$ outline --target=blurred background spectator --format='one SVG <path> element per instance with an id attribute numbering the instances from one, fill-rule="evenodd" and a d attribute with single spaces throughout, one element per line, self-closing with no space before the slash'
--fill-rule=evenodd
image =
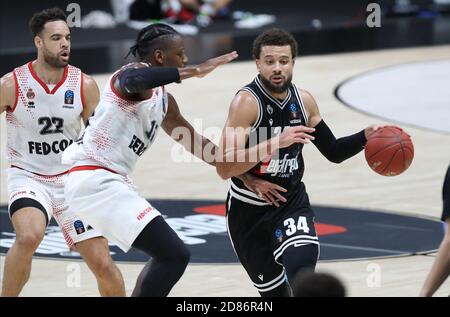
<path id="1" fill-rule="evenodd" d="M 346 297 L 346 290 L 344 284 L 335 276 L 329 273 L 317 272 L 313 272 L 310 271 L 306 272 L 300 273 L 296 280 L 293 284 L 293 288 L 292 290 L 295 297 Z"/>

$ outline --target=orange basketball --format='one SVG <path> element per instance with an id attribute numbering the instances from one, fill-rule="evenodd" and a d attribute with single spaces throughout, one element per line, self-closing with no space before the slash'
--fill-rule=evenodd
<path id="1" fill-rule="evenodd" d="M 369 136 L 365 149 L 365 157 L 368 164 L 376 173 L 385 176 L 395 176 L 400 174 L 406 170 L 411 165 L 414 155 L 414 147 L 409 135 L 399 128 L 393 127 L 385 127 L 379 129 Z"/>

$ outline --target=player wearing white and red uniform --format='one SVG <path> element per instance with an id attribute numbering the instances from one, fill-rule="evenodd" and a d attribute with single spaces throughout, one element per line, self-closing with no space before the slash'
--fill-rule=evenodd
<path id="1" fill-rule="evenodd" d="M 68 64 L 70 53 L 70 32 L 65 20 L 64 12 L 58 9 L 48 9 L 34 15 L 30 23 L 38 53 L 37 59 L 13 70 L 12 72 L 2 77 L 0 84 L 0 112 L 6 111 L 7 131 L 7 140 L 9 212 L 13 226 L 16 232 L 16 240 L 6 256 L 2 292 L 2 296 L 18 296 L 30 276 L 32 256 L 44 237 L 45 230 L 52 217 L 57 221 L 69 246 L 79 252 L 95 275 L 102 295 L 125 296 L 122 276 L 110 257 L 108 243 L 103 237 L 69 210 L 64 195 L 64 187 L 69 169 L 61 163 L 62 152 L 79 137 L 81 130 L 81 121 L 87 122 L 98 102 L 99 96 L 98 88 L 94 80 L 75 67 Z"/>
<path id="2" fill-rule="evenodd" d="M 78 188 L 83 189 L 81 193 L 76 190 L 68 190 L 67 197 L 72 207 L 84 218 L 98 230 L 125 251 L 129 250 L 133 242 L 146 225 L 160 213 L 135 191 L 128 176 L 132 171 L 138 159 L 153 142 L 156 134 L 164 119 L 168 109 L 168 96 L 164 86 L 151 89 L 151 97 L 143 100 L 132 101 L 120 96 L 114 87 L 114 82 L 122 72 L 133 65 L 126 65 L 110 77 L 101 96 L 101 100 L 82 137 L 77 143 L 69 147 L 63 156 L 65 163 L 72 165 L 71 172 L 78 171 L 84 171 L 70 174 L 67 188 L 72 189 L 75 182 Z M 114 208 L 108 204 L 104 201 L 113 201 Z M 138 66 L 148 67 L 148 65 L 138 64 Z M 122 212 L 127 209 L 127 213 Z"/>
<path id="3" fill-rule="evenodd" d="M 153 24 L 140 31 L 136 44 L 132 49 L 132 53 L 139 55 L 141 62 L 124 66 L 111 77 L 103 93 L 95 114 L 91 119 L 83 137 L 80 141 L 71 145 L 64 153 L 63 161 L 72 165 L 65 189 L 66 197 L 70 205 L 79 215 L 110 240 L 126 251 L 132 246 L 145 252 L 152 258 L 142 270 L 133 293 L 134 296 L 166 296 L 184 272 L 190 257 L 189 251 L 179 237 L 168 225 L 158 211 L 136 192 L 130 183 L 127 176 L 133 169 L 136 161 L 152 143 L 159 126 L 190 152 L 210 164 L 215 165 L 215 145 L 197 133 L 181 114 L 175 99 L 165 91 L 164 85 L 194 76 L 203 77 L 218 66 L 229 62 L 238 56 L 235 52 L 211 59 L 199 65 L 185 68 L 187 61 L 181 36 L 172 28 L 163 24 Z M 271 184 L 265 182 L 251 183 L 251 175 L 242 178 L 251 187 L 270 189 Z M 211 149 L 211 157 L 204 157 L 205 149 Z M 181 128 L 186 134 L 173 133 L 176 128 Z"/>
<path id="4" fill-rule="evenodd" d="M 47 224 L 54 215 L 70 248 L 76 243 L 100 235 L 94 231 L 87 228 L 82 222 L 75 228 L 78 219 L 67 211 L 63 190 L 67 167 L 61 164 L 61 157 L 64 150 L 79 137 L 81 130 L 81 118 L 84 110 L 83 103 L 83 74 L 78 68 L 68 65 L 64 68 L 62 79 L 52 89 L 40 79 L 34 70 L 33 61 L 15 69 L 12 73 L 16 87 L 15 104 L 6 112 L 7 128 L 7 157 L 10 167 L 7 171 L 8 178 L 9 210 L 11 217 L 28 203 L 44 210 Z"/>

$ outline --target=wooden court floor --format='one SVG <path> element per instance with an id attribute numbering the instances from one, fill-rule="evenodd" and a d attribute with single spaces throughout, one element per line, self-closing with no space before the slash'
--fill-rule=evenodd
<path id="1" fill-rule="evenodd" d="M 405 129 L 412 137 L 415 148 L 414 162 L 408 171 L 394 178 L 381 177 L 370 170 L 361 154 L 339 165 L 334 165 L 325 160 L 313 145 L 304 148 L 306 170 L 304 178 L 312 204 L 371 209 L 381 211 L 438 218 L 441 211 L 441 188 L 445 171 L 450 161 L 450 136 L 403 125 Z M 346 107 L 335 98 L 334 89 L 343 80 L 362 72 L 382 67 L 404 63 L 448 58 L 450 54 L 450 45 L 430 48 L 416 48 L 306 57 L 297 58 L 293 81 L 299 86 L 311 92 L 316 99 L 322 115 L 336 136 L 343 136 L 360 130 L 370 124 L 384 122 Z M 176 163 L 170 158 L 174 142 L 161 131 L 153 147 L 143 155 L 132 177 L 140 193 L 148 199 L 224 199 L 229 185 L 217 176 L 214 169 L 205 164 L 197 162 Z M 317 270 L 331 272 L 341 278 L 346 286 L 350 296 L 417 296 L 434 259 L 433 255 L 415 255 L 415 256 L 332 262 L 319 262 Z M 203 79 L 190 79 L 179 85 L 171 85 L 168 89 L 176 98 L 184 115 L 209 137 L 217 140 L 227 114 L 229 102 L 238 89 L 252 80 L 257 71 L 253 62 L 236 62 L 225 66 Z M 22 296 L 98 296 L 95 280 L 84 263 L 75 261 L 35 259 L 30 280 L 23 291 Z M 239 264 L 215 265 L 190 264 L 182 278 L 172 291 L 171 296 L 258 296 L 256 291 Z M 7 204 L 5 170 L 5 122 L 3 114 L 0 119 L 1 127 L 1 163 L 0 204 Z M 128 296 L 143 264 L 120 263 L 119 266 L 124 276 Z M 435 295 L 447 297 L 450 292 L 450 279 Z M 379 283 L 373 285 L 370 281 L 374 268 L 380 275 Z M 95 76 L 101 88 L 108 77 L 104 76 Z M 4 256 L 0 256 L 0 269 L 3 269 Z"/>

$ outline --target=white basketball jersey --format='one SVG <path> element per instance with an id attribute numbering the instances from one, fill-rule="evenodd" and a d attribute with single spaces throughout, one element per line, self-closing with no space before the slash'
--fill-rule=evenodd
<path id="1" fill-rule="evenodd" d="M 65 68 L 63 77 L 59 83 L 51 89 L 37 76 L 32 67 L 32 62 L 15 69 L 13 75 L 16 85 L 16 104 L 6 113 L 7 127 L 7 156 L 10 164 L 34 173 L 45 175 L 54 175 L 64 173 L 68 168 L 61 163 L 62 152 L 78 138 L 81 130 L 81 114 L 83 110 L 82 73 L 78 68 L 69 65 Z"/>
<path id="2" fill-rule="evenodd" d="M 121 98 L 116 92 L 113 86 L 113 80 L 118 72 L 110 77 L 102 94 L 100 102 L 95 111 L 95 115 L 91 118 L 82 138 L 67 149 L 63 159 L 64 163 L 76 166 L 90 165 L 101 166 L 123 175 L 131 174 L 137 160 L 153 142 L 156 134 L 166 114 L 168 105 L 167 91 L 162 87 L 154 88 L 151 98 L 141 101 L 132 101 Z"/>

